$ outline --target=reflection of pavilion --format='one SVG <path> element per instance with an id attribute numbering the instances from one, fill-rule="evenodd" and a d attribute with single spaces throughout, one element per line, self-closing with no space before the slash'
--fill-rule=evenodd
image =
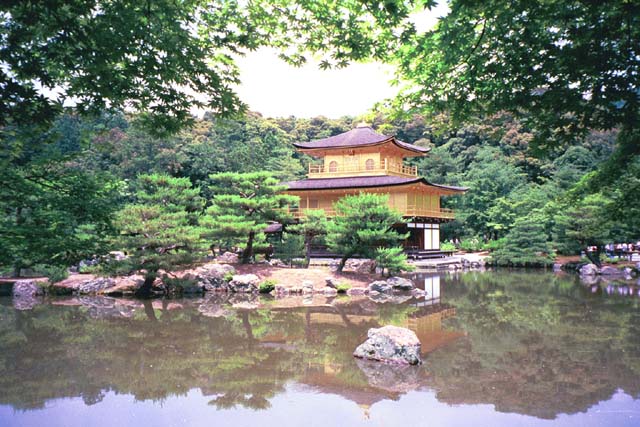
<path id="1" fill-rule="evenodd" d="M 298 340 L 313 341 L 320 341 L 324 339 L 327 330 L 338 328 L 346 333 L 335 343 L 335 354 L 326 354 L 324 358 L 307 366 L 298 382 L 317 390 L 341 396 L 359 405 L 367 418 L 369 408 L 375 403 L 384 400 L 396 400 L 406 393 L 427 384 L 427 371 L 423 367 L 391 365 L 351 358 L 351 352 L 364 339 L 369 328 L 378 327 L 390 322 L 413 330 L 421 341 L 423 356 L 463 336 L 463 332 L 443 329 L 443 321 L 456 315 L 454 307 L 440 303 L 440 287 L 439 278 L 428 280 L 427 297 L 413 300 L 406 304 L 378 304 L 366 298 L 352 300 L 347 303 L 334 306 L 325 303 L 305 307 L 298 312 L 305 326 L 304 330 L 298 330 L 295 337 L 272 334 L 262 337 L 263 344 L 272 345 L 276 342 L 284 343 L 292 343 Z M 344 357 L 334 357 L 341 353 Z"/>

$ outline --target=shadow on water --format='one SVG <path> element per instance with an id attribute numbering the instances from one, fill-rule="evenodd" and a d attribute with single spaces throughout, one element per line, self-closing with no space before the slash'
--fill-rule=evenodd
<path id="1" fill-rule="evenodd" d="M 217 409 L 248 408 L 268 411 L 275 396 L 284 392 L 289 383 L 320 393 L 333 394 L 366 408 L 382 400 L 394 401 L 410 391 L 431 390 L 440 402 L 455 405 L 492 404 L 497 411 L 524 414 L 545 419 L 581 412 L 621 390 L 637 398 L 640 392 L 640 320 L 638 295 L 598 292 L 577 282 L 573 276 L 557 276 L 549 273 L 488 272 L 447 275 L 413 275 L 426 292 L 426 298 L 378 302 L 365 297 L 327 299 L 323 297 L 282 299 L 213 295 L 204 299 L 141 301 L 103 297 L 57 298 L 14 307 L 9 297 L 0 298 L 0 404 L 23 410 L 44 408 L 50 399 L 81 396 L 86 405 L 98 404 L 108 391 L 134 396 L 135 401 L 160 401 L 172 396 L 186 396 L 189 390 L 199 389 Z M 353 359 L 352 352 L 364 339 L 369 328 L 387 324 L 402 325 L 415 331 L 421 341 L 425 364 L 419 367 L 393 366 Z"/>

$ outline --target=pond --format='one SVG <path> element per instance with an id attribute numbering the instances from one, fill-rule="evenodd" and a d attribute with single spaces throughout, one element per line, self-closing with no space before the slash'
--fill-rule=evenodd
<path id="1" fill-rule="evenodd" d="M 454 275 L 415 275 L 416 281 L 428 291 L 426 299 L 400 298 L 385 302 L 353 297 L 329 299 L 322 297 L 284 299 L 212 296 L 202 299 L 159 300 L 144 304 L 134 300 L 93 297 L 58 298 L 24 304 L 0 296 L 0 426 L 244 425 L 249 426 L 394 426 L 481 426 L 640 426 L 640 299 L 636 286 L 612 293 L 610 285 L 585 286 L 574 277 L 537 272 L 480 272 Z M 423 366 L 401 367 L 357 360 L 350 354 L 364 339 L 369 328 L 388 323 L 414 329 L 423 344 Z"/>

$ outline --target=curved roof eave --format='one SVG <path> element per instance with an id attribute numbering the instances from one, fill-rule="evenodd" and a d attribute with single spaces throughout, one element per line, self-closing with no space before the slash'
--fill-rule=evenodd
<path id="1" fill-rule="evenodd" d="M 450 186 L 439 184 L 432 184 L 423 177 L 403 179 L 399 177 L 392 177 L 396 179 L 385 182 L 380 177 L 374 176 L 372 177 L 354 177 L 309 179 L 282 183 L 288 187 L 286 191 L 303 191 L 326 190 L 363 189 L 381 187 L 394 187 L 419 183 L 449 191 L 453 193 L 464 193 L 469 189 L 465 187 Z M 293 183 L 308 184 L 297 188 L 290 188 Z M 368 183 L 365 181 L 372 181 Z"/>

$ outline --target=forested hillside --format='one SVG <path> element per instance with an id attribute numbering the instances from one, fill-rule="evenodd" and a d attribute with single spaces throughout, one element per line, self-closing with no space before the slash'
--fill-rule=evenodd
<path id="1" fill-rule="evenodd" d="M 59 118 L 47 136 L 52 142 L 42 144 L 36 136 L 30 145 L 16 142 L 12 147 L 15 158 L 2 173 L 12 183 L 3 189 L 1 232 L 12 239 L 3 241 L 1 262 L 4 267 L 70 264 L 82 258 L 114 249 L 109 243 L 117 232 L 112 221 L 116 212 L 129 202 L 139 187 L 139 175 L 157 173 L 186 178 L 207 197 L 209 175 L 214 173 L 270 171 L 281 181 L 303 177 L 312 159 L 295 151 L 291 143 L 326 137 L 347 131 L 361 120 L 368 120 L 378 132 L 396 136 L 401 140 L 433 148 L 427 157 L 413 160 L 421 175 L 433 182 L 470 187 L 466 196 L 450 198 L 446 202 L 457 211 L 457 219 L 443 228 L 443 240 L 460 240 L 464 249 L 501 248 L 519 242 L 519 235 L 532 228 L 541 248 L 567 254 L 578 253 L 585 245 L 634 239 L 640 235 L 640 209 L 634 201 L 640 190 L 640 163 L 636 159 L 621 176 L 602 188 L 593 188 L 590 181 L 594 173 L 610 156 L 614 149 L 616 131 L 590 133 L 584 140 L 565 143 L 553 151 L 540 154 L 531 149 L 532 133 L 519 121 L 507 113 L 467 121 L 465 125 L 455 125 L 443 114 L 431 117 L 415 115 L 409 118 L 390 120 L 381 114 L 337 119 L 317 118 L 266 118 L 257 113 L 249 113 L 240 120 L 217 119 L 209 115 L 196 121 L 194 126 L 173 136 L 157 137 L 140 127 L 135 117 L 110 113 L 92 121 L 68 114 Z"/>

